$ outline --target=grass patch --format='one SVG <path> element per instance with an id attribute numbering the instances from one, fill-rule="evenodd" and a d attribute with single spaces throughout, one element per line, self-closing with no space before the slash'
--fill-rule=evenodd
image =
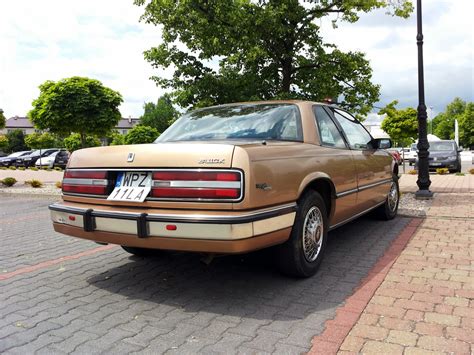
<path id="1" fill-rule="evenodd" d="M 418 171 L 414 169 L 411 170 L 410 171 L 409 169 L 408 174 L 413 175 L 417 175 L 418 173 Z"/>
<path id="2" fill-rule="evenodd" d="M 9 187 L 13 186 L 18 181 L 15 178 L 11 177 L 7 177 L 1 180 L 0 181 L 1 183 L 6 186 Z"/>
<path id="3" fill-rule="evenodd" d="M 461 172 L 458 172 L 454 175 L 459 176 L 465 176 L 465 174 Z"/>
<path id="4" fill-rule="evenodd" d="M 438 168 L 437 170 L 436 168 L 436 173 L 439 175 L 444 175 L 449 173 L 449 169 L 445 168 Z"/>
<path id="5" fill-rule="evenodd" d="M 35 167 L 30 167 L 32 168 L 28 168 L 33 171 L 38 171 L 39 169 Z"/>
<path id="6" fill-rule="evenodd" d="M 16 166 L 11 166 L 7 169 L 12 170 L 17 170 Z"/>
<path id="7" fill-rule="evenodd" d="M 29 185 L 34 188 L 40 188 L 44 185 L 43 184 L 40 180 L 34 179 L 30 180 L 25 181 L 25 184 Z"/>

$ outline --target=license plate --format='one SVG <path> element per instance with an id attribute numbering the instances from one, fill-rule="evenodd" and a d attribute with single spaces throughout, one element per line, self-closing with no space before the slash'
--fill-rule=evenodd
<path id="1" fill-rule="evenodd" d="M 116 182 L 115 187 L 111 194 L 108 196 L 107 200 L 120 201 L 139 202 L 143 202 L 151 190 L 152 178 L 152 172 L 125 172 L 123 173 L 119 173 Z"/>
<path id="2" fill-rule="evenodd" d="M 434 162 L 434 163 L 429 164 L 433 166 L 439 166 L 443 164 L 439 163 Z"/>

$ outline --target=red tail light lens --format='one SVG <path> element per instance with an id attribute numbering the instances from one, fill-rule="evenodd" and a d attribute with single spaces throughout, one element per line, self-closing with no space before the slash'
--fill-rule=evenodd
<path id="1" fill-rule="evenodd" d="M 213 200 L 237 200 L 241 198 L 242 192 L 242 173 L 235 171 L 207 171 L 162 171 L 153 173 L 153 186 L 151 192 L 151 196 L 155 198 L 168 199 Z"/>
<path id="2" fill-rule="evenodd" d="M 87 194 L 96 195 L 106 195 L 109 191 L 109 183 L 107 171 L 94 171 L 82 170 L 78 171 L 72 170 L 65 170 L 62 186 L 62 192 L 67 193 Z"/>

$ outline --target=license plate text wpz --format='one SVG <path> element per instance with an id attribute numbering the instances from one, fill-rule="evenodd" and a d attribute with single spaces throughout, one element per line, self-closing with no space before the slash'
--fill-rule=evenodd
<path id="1" fill-rule="evenodd" d="M 152 180 L 150 172 L 127 172 L 123 173 L 119 173 L 115 187 L 111 194 L 109 195 L 108 200 L 120 201 L 139 202 L 143 202 L 149 193 L 151 189 L 151 184 Z"/>

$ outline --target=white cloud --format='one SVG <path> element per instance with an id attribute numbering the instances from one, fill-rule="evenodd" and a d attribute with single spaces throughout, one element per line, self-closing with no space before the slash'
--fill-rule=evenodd
<path id="1" fill-rule="evenodd" d="M 137 116 L 141 114 L 143 102 L 154 101 L 163 93 L 149 77 L 158 73 L 143 57 L 143 51 L 158 44 L 161 36 L 158 28 L 138 21 L 144 9 L 133 5 L 132 0 L 83 0 L 78 2 L 55 0 L 18 0 L 0 2 L 0 47 L 2 51 L 0 58 L 0 107 L 4 109 L 6 116 L 23 115 L 29 111 L 32 101 L 39 93 L 38 86 L 46 80 L 55 80 L 75 75 L 94 77 L 123 94 L 124 102 L 120 109 L 123 116 Z M 337 44 L 342 50 L 359 50 L 366 52 L 374 71 L 374 81 L 382 85 L 381 106 L 397 98 L 403 106 L 417 106 L 417 73 L 416 26 L 415 17 L 405 20 L 388 16 L 382 10 L 362 15 L 360 21 L 354 24 L 341 24 L 339 29 L 333 30 L 329 21 L 323 21 L 322 27 L 325 40 Z M 473 0 L 423 0 L 424 12 L 426 102 L 437 113 L 456 96 L 473 101 L 473 34 L 471 21 L 474 5 Z"/>

